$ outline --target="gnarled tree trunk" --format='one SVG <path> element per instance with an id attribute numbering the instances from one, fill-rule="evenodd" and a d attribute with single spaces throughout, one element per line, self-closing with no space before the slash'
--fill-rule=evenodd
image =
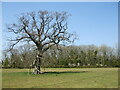
<path id="1" fill-rule="evenodd" d="M 37 53 L 36 59 L 34 63 L 34 69 L 33 73 L 36 74 L 41 74 L 42 73 L 41 68 L 41 62 L 43 54 L 41 50 L 38 50 Z"/>

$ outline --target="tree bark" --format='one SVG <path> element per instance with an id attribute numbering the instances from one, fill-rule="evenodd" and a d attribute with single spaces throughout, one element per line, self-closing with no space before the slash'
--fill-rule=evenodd
<path id="1" fill-rule="evenodd" d="M 36 59 L 34 66 L 35 68 L 33 72 L 35 74 L 41 74 L 42 73 L 41 68 L 41 62 L 43 54 L 41 49 L 40 51 L 38 48 Z"/>
<path id="2" fill-rule="evenodd" d="M 37 67 L 38 71 L 38 74 L 41 73 L 41 61 L 42 55 L 38 54 L 37 57 L 38 63 Z"/>

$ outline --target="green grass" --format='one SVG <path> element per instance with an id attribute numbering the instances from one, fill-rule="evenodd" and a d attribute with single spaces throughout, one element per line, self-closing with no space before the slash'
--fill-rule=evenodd
<path id="1" fill-rule="evenodd" d="M 118 68 L 48 68 L 44 70 L 49 73 L 47 73 L 38 75 L 29 75 L 28 73 L 28 69 L 3 69 L 2 75 L 2 87 L 5 88 L 117 88 L 118 86 Z"/>

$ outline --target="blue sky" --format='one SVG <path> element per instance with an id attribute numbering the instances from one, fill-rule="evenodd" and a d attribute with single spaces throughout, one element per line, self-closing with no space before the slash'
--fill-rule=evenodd
<path id="1" fill-rule="evenodd" d="M 71 16 L 68 21 L 69 26 L 68 28 L 69 32 L 76 32 L 79 38 L 74 44 L 75 45 L 87 45 L 94 44 L 98 46 L 102 45 L 103 44 L 113 47 L 118 41 L 118 3 L 116 2 L 74 2 L 76 3 L 70 2 L 56 3 L 52 2 L 46 3 L 38 2 L 34 3 L 26 2 L 15 2 L 17 3 L 9 2 L 4 2 L 2 3 L 2 7 L 3 13 L 2 11 L 3 19 L 3 39 L 4 39 L 6 39 L 13 35 L 6 32 L 5 24 L 8 24 L 13 22 L 17 22 L 17 17 L 20 13 L 24 12 L 37 11 L 41 10 L 56 11 L 66 11 L 71 14 Z M 4 47 L 7 45 L 6 40 L 5 41 L 3 40 L 3 45 Z"/>

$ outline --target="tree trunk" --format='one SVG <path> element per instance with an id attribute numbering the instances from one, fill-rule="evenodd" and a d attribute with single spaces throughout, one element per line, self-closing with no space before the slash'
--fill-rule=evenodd
<path id="1" fill-rule="evenodd" d="M 42 55 L 38 54 L 37 56 L 38 62 L 37 68 L 38 70 L 38 74 L 41 73 L 41 67 L 40 69 L 41 65 L 41 61 Z"/>
<path id="2" fill-rule="evenodd" d="M 35 64 L 34 63 L 35 68 L 33 72 L 35 74 L 41 74 L 42 73 L 41 70 L 41 65 L 42 55 L 43 55 L 41 51 L 39 50 L 38 50 L 36 59 Z"/>

